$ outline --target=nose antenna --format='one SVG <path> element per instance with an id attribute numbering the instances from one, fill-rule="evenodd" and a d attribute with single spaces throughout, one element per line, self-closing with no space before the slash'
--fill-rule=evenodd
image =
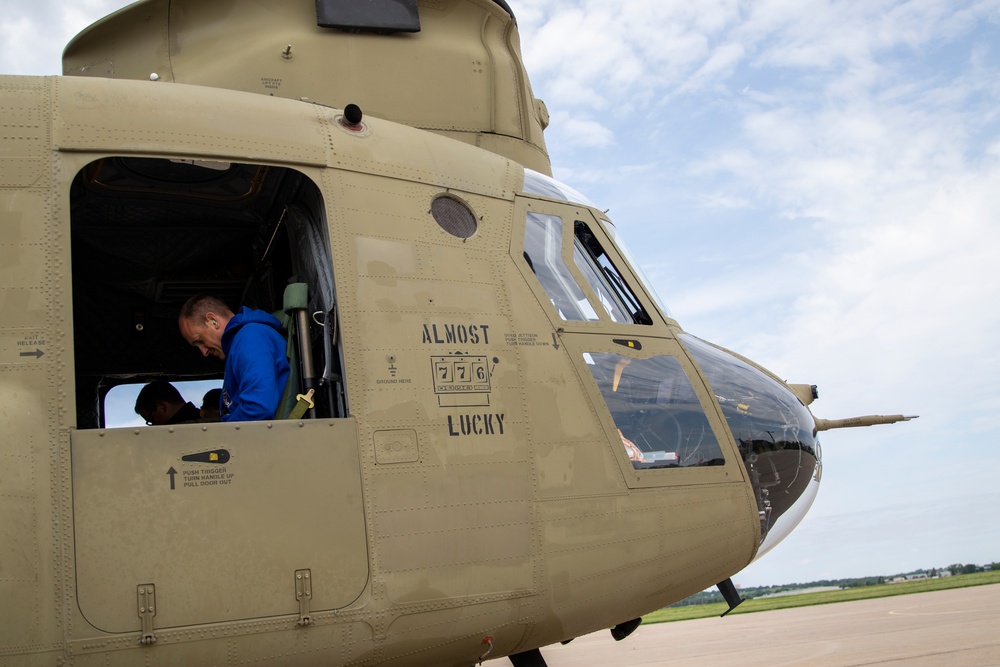
<path id="1" fill-rule="evenodd" d="M 823 431 L 842 428 L 864 427 L 876 425 L 889 424 L 916 419 L 920 415 L 906 416 L 899 414 L 895 415 L 869 415 L 850 418 L 831 420 L 815 418 L 816 430 Z"/>

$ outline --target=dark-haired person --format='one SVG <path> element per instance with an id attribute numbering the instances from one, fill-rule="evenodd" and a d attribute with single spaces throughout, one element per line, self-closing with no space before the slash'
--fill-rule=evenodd
<path id="1" fill-rule="evenodd" d="M 145 385 L 138 395 L 135 404 L 135 412 L 141 416 L 146 421 L 147 425 L 170 425 L 198 420 L 201 416 L 199 409 L 189 402 L 185 401 L 178 390 L 169 382 L 162 380 L 156 380 Z"/>
<path id="2" fill-rule="evenodd" d="M 221 421 L 221 413 L 220 408 L 222 388 L 214 388 L 205 393 L 200 410 L 200 416 L 203 421 L 216 422 Z"/>

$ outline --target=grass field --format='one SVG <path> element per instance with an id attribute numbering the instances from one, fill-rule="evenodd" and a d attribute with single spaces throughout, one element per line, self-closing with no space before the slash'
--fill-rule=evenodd
<path id="1" fill-rule="evenodd" d="M 1000 583 L 1000 570 L 981 573 L 959 575 L 938 579 L 931 579 L 909 582 L 861 587 L 832 591 L 746 600 L 731 613 L 736 614 L 867 599 Z M 724 603 L 667 608 L 645 615 L 642 620 L 644 624 L 679 621 L 719 616 L 728 608 Z"/>

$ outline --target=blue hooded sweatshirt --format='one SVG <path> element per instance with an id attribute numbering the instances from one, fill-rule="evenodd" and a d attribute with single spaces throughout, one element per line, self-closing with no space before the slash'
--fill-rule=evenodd
<path id="1" fill-rule="evenodd" d="M 223 333 L 221 343 L 225 359 L 225 372 L 221 402 L 222 421 L 255 421 L 273 419 L 282 397 L 289 374 L 289 367 L 286 356 L 286 341 L 281 332 L 281 325 L 275 317 L 264 311 L 243 307 L 240 312 L 231 318 Z"/>

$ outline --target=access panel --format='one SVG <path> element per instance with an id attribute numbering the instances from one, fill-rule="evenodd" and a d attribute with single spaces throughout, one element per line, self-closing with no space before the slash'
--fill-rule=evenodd
<path id="1" fill-rule="evenodd" d="M 337 420 L 210 424 L 76 431 L 72 433 L 73 489 L 77 590 L 80 610 L 93 627 L 111 633 L 140 632 L 144 621 L 137 610 L 137 586 L 148 585 L 155 587 L 155 614 L 148 619 L 155 629 L 301 613 L 296 575 L 308 569 L 311 580 L 310 612 L 343 608 L 359 598 L 369 576 L 356 422 L 352 419 Z"/>

